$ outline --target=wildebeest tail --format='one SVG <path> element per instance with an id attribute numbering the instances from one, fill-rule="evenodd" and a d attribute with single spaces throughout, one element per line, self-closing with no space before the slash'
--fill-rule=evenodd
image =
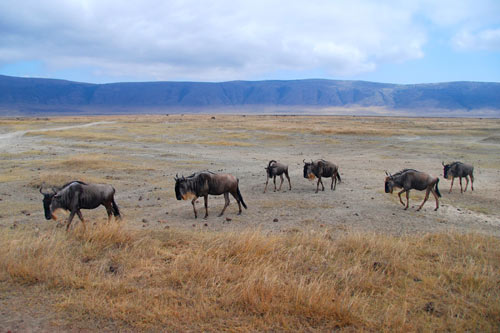
<path id="1" fill-rule="evenodd" d="M 336 174 L 337 180 L 338 178 L 339 183 L 342 182 L 340 175 L 340 174 L 338 171 Z"/>
<path id="2" fill-rule="evenodd" d="M 112 203 L 113 213 L 115 217 L 121 217 L 120 212 L 118 206 L 115 201 L 113 197 Z"/>
<path id="3" fill-rule="evenodd" d="M 435 185 L 435 189 L 436 193 L 438 196 L 439 197 L 441 197 L 441 192 L 440 194 L 438 187 L 439 179 L 438 177 Z"/>
<path id="4" fill-rule="evenodd" d="M 247 206 L 244 201 L 242 197 L 241 193 L 239 189 L 239 185 L 238 183 L 237 190 L 237 194 L 240 201 L 244 208 L 247 209 Z M 239 184 L 239 179 L 238 182 Z"/>

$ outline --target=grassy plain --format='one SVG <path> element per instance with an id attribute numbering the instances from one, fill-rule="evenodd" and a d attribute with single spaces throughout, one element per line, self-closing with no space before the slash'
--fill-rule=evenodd
<path id="1" fill-rule="evenodd" d="M 500 189 L 499 120 L 319 116 L 158 115 L 144 116 L 25 118 L 0 120 L 0 256 L 0 329 L 7 331 L 87 330 L 92 331 L 334 331 L 498 331 L 500 327 Z M 111 184 L 117 189 L 116 200 L 124 216 L 122 222 L 106 224 L 105 208 L 82 212 L 90 224 L 85 232 L 78 222 L 68 234 L 51 221 L 44 220 L 39 187 L 49 188 L 74 179 Z M 249 209 L 237 216 L 234 201 L 223 218 L 216 217 L 223 204 L 223 198 L 209 197 L 209 219 L 195 221 L 190 203 L 175 200 L 173 176 L 206 169 L 234 174 L 239 178 L 241 191 Z M 441 208 L 435 213 L 432 198 L 419 213 L 414 210 L 424 196 L 412 190 L 409 210 L 404 212 L 396 196 L 383 193 L 384 170 L 395 172 L 407 166 L 440 176 Z M 334 192 L 329 190 L 330 180 L 324 180 L 326 190 L 315 195 L 316 184 L 302 178 L 302 160 L 324 158 L 338 163 L 343 181 Z M 449 181 L 442 178 L 441 161 L 461 160 L 475 164 L 475 191 L 461 194 L 457 180 L 450 195 Z M 270 158 L 289 164 L 293 190 L 284 182 L 283 191 L 273 192 L 272 180 L 264 195 L 265 167 Z"/>

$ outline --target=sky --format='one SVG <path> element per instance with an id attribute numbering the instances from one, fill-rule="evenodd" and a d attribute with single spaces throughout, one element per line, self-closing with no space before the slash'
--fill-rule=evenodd
<path id="1" fill-rule="evenodd" d="M 370 81 L 408 84 L 459 81 L 477 81 L 500 82 L 500 0 L 372 0 L 247 0 L 141 0 L 43 0 L 1 0 L 0 5 L 0 75 L 53 78 L 95 83 L 138 81 L 193 81 L 216 82 L 238 80 L 282 80 L 314 78 Z"/>

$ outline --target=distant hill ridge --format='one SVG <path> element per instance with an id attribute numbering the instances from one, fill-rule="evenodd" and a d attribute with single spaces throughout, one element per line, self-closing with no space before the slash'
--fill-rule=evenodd
<path id="1" fill-rule="evenodd" d="M 239 107 L 246 106 L 335 107 L 377 107 L 393 110 L 405 110 L 420 109 L 461 110 L 465 112 L 473 112 L 477 110 L 492 110 L 495 114 L 500 115 L 500 83 L 474 82 L 457 82 L 407 85 L 378 83 L 362 81 L 347 81 L 318 79 L 251 81 L 233 81 L 216 83 L 200 82 L 141 82 L 98 84 L 82 83 L 55 79 L 23 78 L 0 75 L 0 116 L 9 110 L 27 113 L 38 110 L 49 110 L 62 113 L 72 110 L 99 108 L 137 108 L 145 110 L 149 108 L 159 109 L 176 107 L 196 108 Z"/>

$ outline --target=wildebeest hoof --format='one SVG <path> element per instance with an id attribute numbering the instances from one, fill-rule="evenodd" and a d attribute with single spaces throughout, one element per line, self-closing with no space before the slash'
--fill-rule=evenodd
<path id="1" fill-rule="evenodd" d="M 405 207 L 404 210 L 407 210 L 408 208 L 409 207 Z"/>
<path id="2" fill-rule="evenodd" d="M 208 215 L 204 216 L 204 219 L 207 219 L 208 217 Z"/>
<path id="3" fill-rule="evenodd" d="M 241 215 L 243 213 L 239 212 L 238 211 L 237 215 Z"/>
<path id="4" fill-rule="evenodd" d="M 439 207 L 438 207 L 433 210 L 436 211 L 437 211 Z"/>

